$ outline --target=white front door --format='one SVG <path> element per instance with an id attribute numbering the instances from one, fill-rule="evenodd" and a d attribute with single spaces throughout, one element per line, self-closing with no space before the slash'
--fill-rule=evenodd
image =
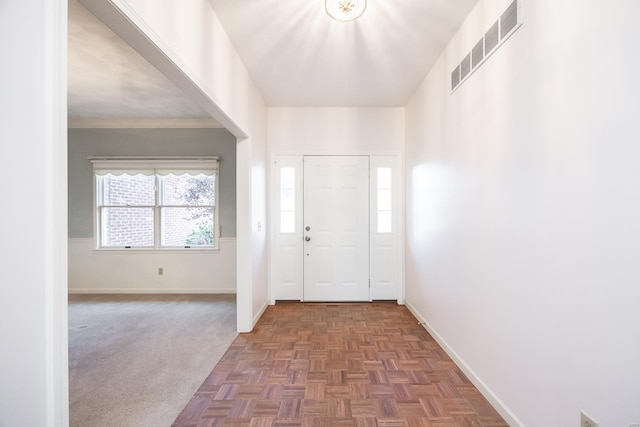
<path id="1" fill-rule="evenodd" d="M 303 301 L 369 301 L 369 158 L 365 156 L 304 156 L 304 204 L 303 211 L 304 241 L 303 246 L 304 270 Z"/>

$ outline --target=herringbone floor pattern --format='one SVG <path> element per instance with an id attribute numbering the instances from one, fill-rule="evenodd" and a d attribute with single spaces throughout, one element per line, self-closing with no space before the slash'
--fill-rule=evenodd
<path id="1" fill-rule="evenodd" d="M 325 304 L 280 303 L 268 308 L 252 333 L 240 335 L 234 342 L 175 422 L 175 427 L 212 427 L 216 426 L 253 427 L 397 427 L 509 427 L 405 307 L 389 303 Z"/>

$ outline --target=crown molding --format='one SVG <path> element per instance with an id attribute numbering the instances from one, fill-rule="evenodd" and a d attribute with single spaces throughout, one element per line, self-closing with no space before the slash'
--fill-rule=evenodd
<path id="1" fill-rule="evenodd" d="M 213 119 L 173 119 L 175 118 L 165 119 L 161 118 L 159 119 L 121 118 L 117 119 L 85 118 L 68 118 L 68 128 L 76 129 L 99 128 L 112 128 L 131 129 L 138 128 L 142 129 L 161 128 L 224 128 L 221 124 Z"/>

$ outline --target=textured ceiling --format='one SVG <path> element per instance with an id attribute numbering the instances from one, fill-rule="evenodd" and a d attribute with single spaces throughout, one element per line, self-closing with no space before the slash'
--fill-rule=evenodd
<path id="1" fill-rule="evenodd" d="M 269 105 L 276 106 L 404 106 L 478 0 L 370 0 L 363 16 L 354 22 L 342 23 L 334 21 L 326 15 L 323 0 L 209 0 L 241 57 Z"/>
<path id="2" fill-rule="evenodd" d="M 178 88 L 100 21 L 75 0 L 69 0 L 68 48 L 68 115 L 70 119 L 210 119 L 210 115 L 187 97 Z"/>

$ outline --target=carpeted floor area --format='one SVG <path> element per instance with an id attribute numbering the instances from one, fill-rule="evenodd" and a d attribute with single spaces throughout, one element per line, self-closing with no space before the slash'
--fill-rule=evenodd
<path id="1" fill-rule="evenodd" d="M 171 425 L 236 337 L 236 308 L 235 295 L 70 295 L 69 300 L 69 357 L 70 427 L 155 427 Z"/>
<path id="2" fill-rule="evenodd" d="M 267 309 L 252 333 L 239 335 L 177 420 L 173 427 L 449 427 L 508 427 L 507 424 L 406 308 L 393 303 L 332 304 L 311 303 L 280 303 Z"/>

